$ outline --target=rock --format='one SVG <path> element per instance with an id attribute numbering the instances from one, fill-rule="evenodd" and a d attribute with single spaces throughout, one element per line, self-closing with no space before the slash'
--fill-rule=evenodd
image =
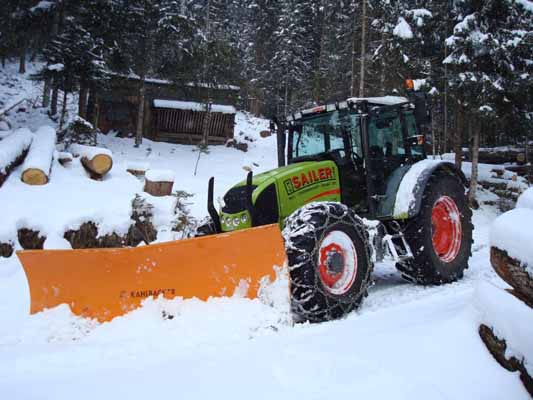
<path id="1" fill-rule="evenodd" d="M 271 136 L 271 131 L 269 130 L 264 130 L 260 132 L 260 136 L 263 138 L 265 138 Z"/>

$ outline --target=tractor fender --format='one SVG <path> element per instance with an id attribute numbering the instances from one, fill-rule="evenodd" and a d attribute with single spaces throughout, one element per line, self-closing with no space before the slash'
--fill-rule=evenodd
<path id="1" fill-rule="evenodd" d="M 410 167 L 408 171 L 404 174 L 396 193 L 393 214 L 393 219 L 406 219 L 416 216 L 420 210 L 422 201 L 422 197 L 429 179 L 436 173 L 445 173 L 451 175 L 458 176 L 465 187 L 468 184 L 466 178 L 462 171 L 449 161 L 425 159 L 414 164 Z"/>

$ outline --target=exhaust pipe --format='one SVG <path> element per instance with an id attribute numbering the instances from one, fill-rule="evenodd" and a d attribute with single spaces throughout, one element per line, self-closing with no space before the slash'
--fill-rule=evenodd
<path id="1" fill-rule="evenodd" d="M 253 188 L 252 190 L 253 172 L 251 171 L 247 174 L 246 185 L 246 209 L 248 212 L 250 216 L 251 221 L 251 225 L 254 226 L 255 219 L 254 216 L 254 207 L 252 201 L 252 196 Z"/>
<path id="2" fill-rule="evenodd" d="M 210 177 L 208 185 L 208 192 L 207 209 L 209 214 L 212 219 L 216 233 L 221 233 L 222 231 L 220 219 L 219 215 L 216 210 L 213 203 L 214 191 L 214 177 Z"/>

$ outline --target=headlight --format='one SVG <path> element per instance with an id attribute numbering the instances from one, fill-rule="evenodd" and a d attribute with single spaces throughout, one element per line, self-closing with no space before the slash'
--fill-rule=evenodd
<path id="1" fill-rule="evenodd" d="M 239 217 L 235 217 L 233 220 L 234 225 L 237 226 L 240 224 L 240 220 Z"/>
<path id="2" fill-rule="evenodd" d="M 225 221 L 226 225 L 230 226 L 232 225 L 232 221 L 231 217 L 226 217 Z"/>
<path id="3" fill-rule="evenodd" d="M 244 224 L 248 222 L 248 216 L 245 214 L 244 213 L 241 217 L 241 224 L 242 222 Z"/>

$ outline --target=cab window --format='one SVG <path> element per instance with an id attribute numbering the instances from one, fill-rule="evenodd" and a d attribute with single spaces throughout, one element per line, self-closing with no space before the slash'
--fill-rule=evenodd
<path id="1" fill-rule="evenodd" d="M 371 120 L 369 126 L 369 137 L 370 157 L 374 158 L 383 156 L 387 157 L 402 156 L 406 154 L 400 119 L 396 115 L 388 117 L 386 116 Z"/>

